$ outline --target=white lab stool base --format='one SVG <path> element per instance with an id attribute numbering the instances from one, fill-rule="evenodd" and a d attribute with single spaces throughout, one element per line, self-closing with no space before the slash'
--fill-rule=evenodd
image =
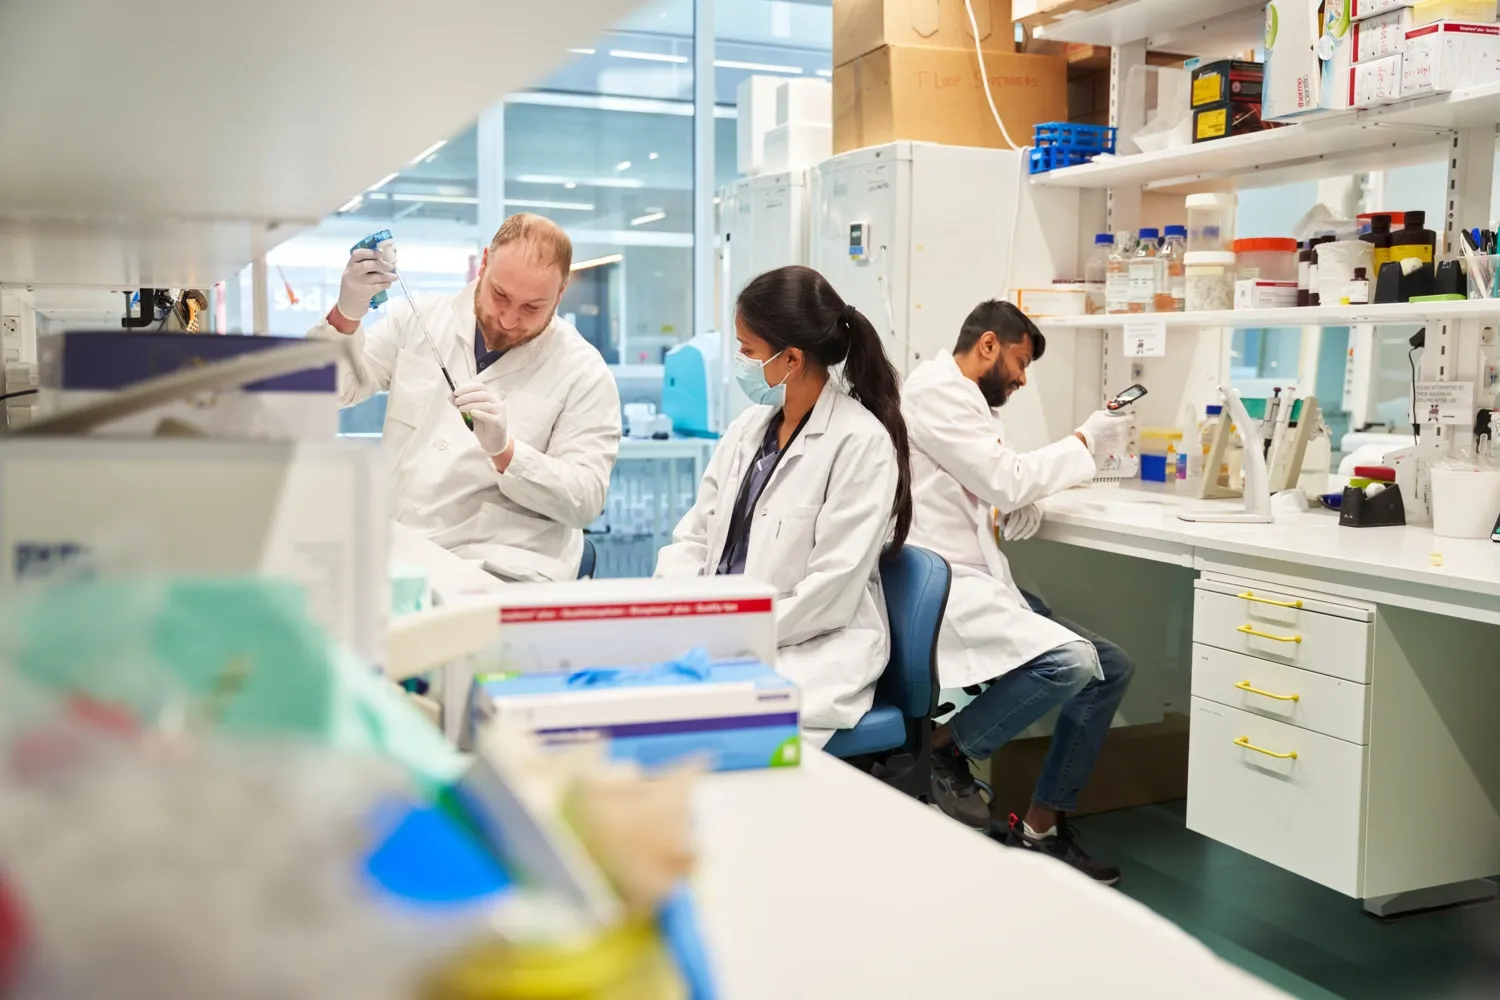
<path id="1" fill-rule="evenodd" d="M 1500 885 L 1490 879 L 1476 879 L 1466 881 L 1367 898 L 1362 901 L 1365 911 L 1379 917 L 1388 917 L 1410 912 L 1489 900 L 1500 894 Z"/>

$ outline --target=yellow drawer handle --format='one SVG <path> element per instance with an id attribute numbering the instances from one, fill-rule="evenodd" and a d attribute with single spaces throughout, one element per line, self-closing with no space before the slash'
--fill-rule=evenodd
<path id="1" fill-rule="evenodd" d="M 1247 624 L 1237 628 L 1238 632 L 1260 638 L 1283 643 L 1295 643 L 1299 644 L 1303 641 L 1302 636 L 1280 636 L 1256 630 L 1253 626 Z"/>
<path id="2" fill-rule="evenodd" d="M 1288 602 L 1278 601 L 1256 596 L 1252 591 L 1247 591 L 1236 596 L 1244 600 L 1287 609 L 1300 609 L 1304 606 L 1302 600 L 1296 600 Z"/>
<path id="3" fill-rule="evenodd" d="M 1300 694 L 1283 695 L 1260 689 L 1252 686 L 1248 679 L 1235 684 L 1235 689 L 1280 701 L 1300 702 Z"/>
<path id="4" fill-rule="evenodd" d="M 1240 737 L 1233 741 L 1236 746 L 1263 754 L 1278 759 L 1297 759 L 1298 755 L 1296 751 L 1282 753 L 1268 750 L 1250 743 L 1248 737 Z"/>

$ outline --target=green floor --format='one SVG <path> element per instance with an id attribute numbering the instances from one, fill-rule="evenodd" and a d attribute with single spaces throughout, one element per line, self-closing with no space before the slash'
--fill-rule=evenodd
<path id="1" fill-rule="evenodd" d="M 1386 998 L 1500 998 L 1500 901 L 1379 921 L 1363 913 L 1356 901 L 1186 830 L 1184 801 L 1080 818 L 1075 823 L 1089 852 L 1118 864 L 1123 872 L 1120 890 L 1181 926 L 1225 958 L 1295 996 L 1315 1000 Z"/>

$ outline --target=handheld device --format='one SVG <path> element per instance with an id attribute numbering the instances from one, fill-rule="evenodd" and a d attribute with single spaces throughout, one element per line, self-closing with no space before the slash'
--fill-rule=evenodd
<path id="1" fill-rule="evenodd" d="M 1117 394 L 1111 399 L 1105 403 L 1105 409 L 1112 412 L 1117 412 L 1132 404 L 1147 394 L 1147 389 L 1139 384 L 1134 384 Z"/>

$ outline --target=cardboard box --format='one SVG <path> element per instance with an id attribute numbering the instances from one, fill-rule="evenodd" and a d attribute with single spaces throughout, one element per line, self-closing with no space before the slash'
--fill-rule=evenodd
<path id="1" fill-rule="evenodd" d="M 1258 63 L 1238 60 L 1221 60 L 1193 68 L 1191 75 L 1192 84 L 1190 106 L 1195 109 L 1217 105 L 1227 101 L 1260 101 L 1263 93 L 1264 66 Z"/>
<path id="2" fill-rule="evenodd" d="M 974 35 L 963 0 L 833 0 L 833 64 L 837 67 L 886 46 L 961 48 L 974 49 Z M 1013 54 L 1015 49 L 1010 0 L 971 0 L 982 47 L 986 53 Z"/>
<path id="3" fill-rule="evenodd" d="M 770 175 L 795 170 L 805 170 L 832 156 L 832 127 L 828 124 L 803 122 L 778 125 L 765 135 L 763 154 L 763 173 Z"/>
<path id="4" fill-rule="evenodd" d="M 41 417 L 92 403 L 152 377 L 302 342 L 303 338 L 170 332 L 70 331 L 38 339 L 39 394 L 37 398 Z M 275 440 L 330 440 L 338 434 L 337 367 L 329 365 L 161 405 L 110 422 L 93 433 L 108 436 L 152 436 L 164 422 L 213 438 Z"/>
<path id="5" fill-rule="evenodd" d="M 562 746 L 598 740 L 607 741 L 609 756 L 654 767 L 685 759 L 705 759 L 714 771 L 793 766 L 800 764 L 799 693 L 794 683 L 755 660 L 711 661 L 705 657 L 645 668 L 519 676 L 513 675 L 477 676 L 471 704 L 473 725 L 492 721 L 533 733 L 544 746 Z"/>
<path id="6" fill-rule="evenodd" d="M 783 81 L 776 89 L 775 125 L 800 124 L 830 125 L 832 118 L 832 105 L 831 82 L 821 79 L 792 79 Z"/>
<path id="7" fill-rule="evenodd" d="M 1297 303 L 1297 281 L 1275 281 L 1259 279 L 1240 279 L 1235 282 L 1234 309 L 1266 309 L 1295 307 Z"/>
<path id="8" fill-rule="evenodd" d="M 1229 100 L 1213 105 L 1199 108 L 1193 111 L 1193 124 L 1192 141 L 1196 143 L 1259 131 L 1274 126 L 1262 121 L 1262 105 L 1255 101 Z"/>
<path id="9" fill-rule="evenodd" d="M 1091 779 L 1081 792 L 1075 815 L 1086 815 L 1181 799 L 1187 796 L 1188 719 L 1185 715 L 1169 714 L 1158 724 L 1112 727 Z M 1030 802 L 1052 737 L 1014 740 L 992 755 L 989 764 L 995 818 L 1003 820 L 1009 812 L 1023 813 Z"/>
<path id="10" fill-rule="evenodd" d="M 833 81 L 834 103 L 833 148 L 834 154 L 897 140 L 927 141 L 955 145 L 1008 148 L 991 114 L 974 52 L 965 50 L 887 46 L 835 69 Z M 1014 142 L 1029 145 L 1037 123 L 1068 120 L 1066 62 L 1062 57 L 1011 54 L 986 56 L 986 66 L 996 106 Z"/>
<path id="11" fill-rule="evenodd" d="M 1406 36 L 1406 45 L 1403 55 L 1401 96 L 1408 97 L 1486 84 L 1500 80 L 1500 24 L 1482 24 L 1448 21 L 1441 21 L 1412 29 Z"/>
<path id="12" fill-rule="evenodd" d="M 1356 64 L 1400 52 L 1405 48 L 1405 36 L 1413 27 L 1412 21 L 1413 13 L 1411 8 L 1398 8 L 1356 23 L 1351 28 L 1353 39 L 1353 60 Z"/>
<path id="13" fill-rule="evenodd" d="M 1351 105 L 1356 108 L 1367 108 L 1394 102 L 1403 96 L 1403 52 L 1394 54 L 1358 64 L 1350 69 L 1350 91 Z"/>
<path id="14" fill-rule="evenodd" d="M 1013 300 L 1018 308 L 1029 317 L 1037 318 L 1042 317 L 1077 316 L 1087 314 L 1087 288 L 1080 283 L 1060 283 L 1049 288 L 1022 288 L 1014 290 Z"/>

